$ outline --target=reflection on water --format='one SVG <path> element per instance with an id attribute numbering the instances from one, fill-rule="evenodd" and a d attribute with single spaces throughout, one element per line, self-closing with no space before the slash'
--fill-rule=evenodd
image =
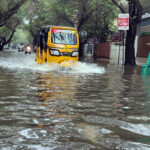
<path id="1" fill-rule="evenodd" d="M 119 70 L 117 72 L 116 66 L 111 64 L 103 64 L 105 69 L 95 64 L 80 63 L 70 71 L 62 72 L 56 68 L 45 65 L 36 65 L 33 55 L 25 57 L 24 55 L 11 52 L 2 52 L 0 55 L 0 117 L 0 149 L 5 150 L 21 150 L 19 149 L 28 150 L 48 150 L 52 149 L 56 150 L 67 149 L 77 150 L 114 149 L 136 149 L 143 150 L 150 149 L 150 96 L 149 92 L 150 86 L 150 80 L 148 76 L 140 76 L 140 68 L 135 68 L 135 70 L 127 68 L 123 71 Z"/>

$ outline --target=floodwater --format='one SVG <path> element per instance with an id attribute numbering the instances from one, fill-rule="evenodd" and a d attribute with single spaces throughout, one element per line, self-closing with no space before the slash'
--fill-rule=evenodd
<path id="1" fill-rule="evenodd" d="M 36 64 L 34 54 L 25 56 L 24 54 L 13 51 L 7 51 L 3 52 L 0 52 L 0 150 L 146 150 L 150 149 L 150 76 L 140 76 L 141 68 L 139 67 L 135 68 L 134 70 L 129 68 L 123 70 L 121 66 L 117 69 L 116 65 L 104 62 L 94 63 L 79 63 L 70 70 L 62 72 L 58 66 L 40 65 Z"/>

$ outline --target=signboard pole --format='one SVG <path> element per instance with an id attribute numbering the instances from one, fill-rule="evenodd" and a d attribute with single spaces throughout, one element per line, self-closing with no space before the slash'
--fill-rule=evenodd
<path id="1" fill-rule="evenodd" d="M 125 44 L 124 39 L 125 35 L 124 31 L 130 30 L 129 29 L 129 14 L 118 14 L 118 29 L 120 32 L 120 38 L 124 38 L 122 40 L 123 44 L 122 42 L 123 47 L 122 56 L 122 65 L 124 65 L 124 58 L 125 48 Z M 119 52 L 118 57 L 120 57 L 120 42 L 119 45 Z M 118 65 L 119 63 L 119 59 L 121 58 L 118 58 Z M 122 30 L 122 35 L 121 33 Z"/>
<path id="2" fill-rule="evenodd" d="M 121 31 L 119 31 L 119 47 L 118 58 L 118 62 L 117 67 L 119 65 L 120 57 L 120 47 L 121 35 Z"/>
<path id="3" fill-rule="evenodd" d="M 124 65 L 124 58 L 125 46 L 124 38 L 125 34 L 123 29 L 123 47 L 122 60 L 122 65 Z"/>

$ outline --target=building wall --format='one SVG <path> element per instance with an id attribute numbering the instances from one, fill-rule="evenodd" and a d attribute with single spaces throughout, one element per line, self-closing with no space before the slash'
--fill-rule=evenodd
<path id="1" fill-rule="evenodd" d="M 150 2 L 146 3 L 148 4 L 143 5 L 143 13 L 141 22 L 140 27 L 141 25 L 141 32 L 150 32 Z"/>
<path id="2" fill-rule="evenodd" d="M 139 37 L 138 42 L 138 48 L 137 57 L 143 57 L 147 58 L 150 51 L 150 44 L 149 46 L 150 42 L 150 36 L 146 36 L 142 37 Z"/>
<path id="3" fill-rule="evenodd" d="M 123 48 L 123 45 L 118 46 L 120 45 L 111 44 L 110 49 L 110 62 L 113 63 L 118 64 L 116 63 L 120 64 L 124 64 L 125 56 L 125 45 Z"/>
<path id="4" fill-rule="evenodd" d="M 135 53 L 137 57 L 148 57 L 148 55 L 150 47 L 147 46 L 147 43 L 150 43 L 150 36 L 146 36 L 142 37 L 141 34 L 143 33 L 147 33 L 149 32 L 150 34 L 150 2 L 147 2 L 149 3 L 143 5 L 143 14 L 141 22 L 137 31 L 138 31 L 137 36 L 135 43 L 135 49 L 136 49 Z M 137 54 L 136 52 L 137 50 Z"/>

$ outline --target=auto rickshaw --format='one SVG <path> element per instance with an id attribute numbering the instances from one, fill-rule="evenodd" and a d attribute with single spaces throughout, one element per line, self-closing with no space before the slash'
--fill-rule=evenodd
<path id="1" fill-rule="evenodd" d="M 41 27 L 38 38 L 38 42 L 36 52 L 36 60 L 38 64 L 46 63 L 51 64 L 59 64 L 64 67 L 70 66 L 71 64 L 77 62 L 78 60 L 79 50 L 79 36 L 76 28 L 63 26 L 44 26 L 42 27 Z"/>

